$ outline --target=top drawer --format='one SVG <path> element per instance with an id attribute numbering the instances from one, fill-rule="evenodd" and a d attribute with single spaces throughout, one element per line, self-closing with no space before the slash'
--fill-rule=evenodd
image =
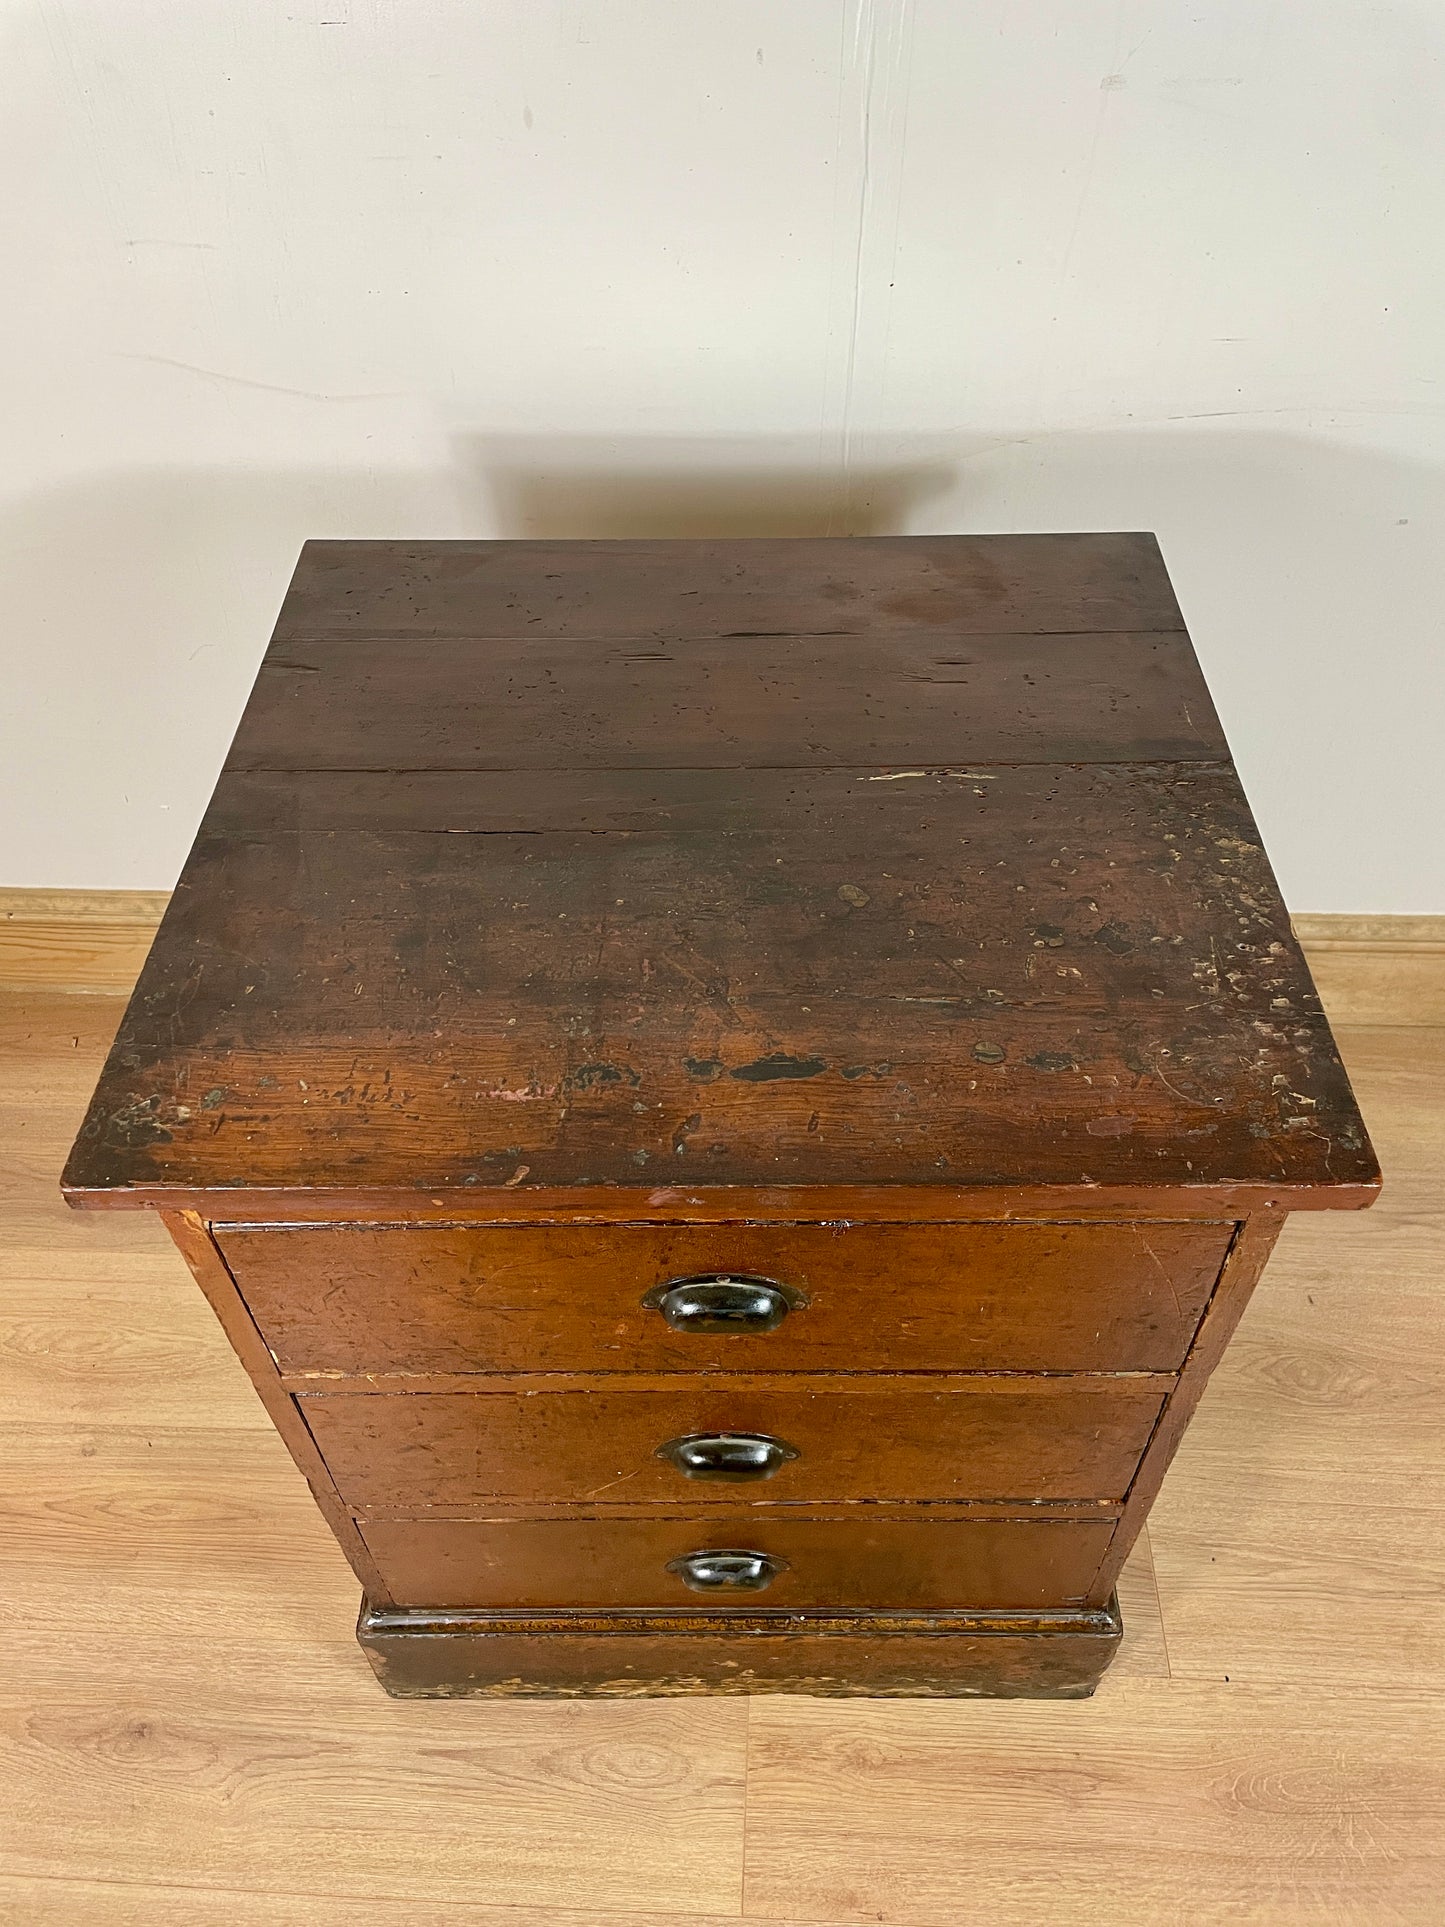
<path id="1" fill-rule="evenodd" d="M 767 1225 L 555 1227 L 216 1226 L 218 1243 L 282 1372 L 331 1374 L 661 1371 L 1170 1371 L 1180 1365 L 1231 1241 L 1232 1224 L 1140 1224 Z M 675 1330 L 647 1299 L 674 1280 L 740 1275 L 776 1282 L 782 1318 L 771 1330 Z"/>

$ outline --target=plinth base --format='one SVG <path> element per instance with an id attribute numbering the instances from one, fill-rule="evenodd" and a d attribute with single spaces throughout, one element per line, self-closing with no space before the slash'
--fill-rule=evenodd
<path id="1" fill-rule="evenodd" d="M 775 1693 L 821 1696 L 1087 1698 L 1114 1657 L 1123 1631 L 1116 1598 L 1102 1609 L 1030 1614 L 971 1613 L 897 1614 L 782 1613 L 665 1615 L 624 1612 L 544 1615 L 373 1608 L 363 1601 L 357 1636 L 384 1689 L 394 1697 L 640 1697 Z"/>

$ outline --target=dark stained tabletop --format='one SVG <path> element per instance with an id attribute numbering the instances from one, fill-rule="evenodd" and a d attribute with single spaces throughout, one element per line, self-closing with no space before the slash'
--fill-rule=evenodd
<path id="1" fill-rule="evenodd" d="M 1151 535 L 1066 535 L 700 542 L 313 542 L 306 546 L 237 737 L 65 1173 L 72 1202 L 224 1205 L 213 1193 L 449 1200 L 470 1212 L 605 1185 L 647 1197 L 865 1186 L 1018 1192 L 1037 1186 L 1256 1188 L 1289 1204 L 1365 1203 L 1378 1171 Z"/>

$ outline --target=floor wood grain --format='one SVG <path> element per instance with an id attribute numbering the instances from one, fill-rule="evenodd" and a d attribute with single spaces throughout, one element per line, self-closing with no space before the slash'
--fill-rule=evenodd
<path id="1" fill-rule="evenodd" d="M 1011 1927 L 1047 1922 L 1437 1921 L 1441 1887 L 1440 1788 L 1418 1756 L 1430 1715 L 1424 1694 L 1341 1692 L 1333 1682 L 1312 1689 L 1114 1679 L 1071 1720 L 1058 1705 L 981 1702 L 940 1707 L 879 1702 L 759 1702 L 752 1710 L 748 1811 L 766 1820 L 749 1826 L 746 1910 L 757 1917 L 815 1916 L 954 1925 L 961 1917 Z"/>
<path id="2" fill-rule="evenodd" d="M 0 1544 L 0 1921 L 64 1927 L 334 1927 L 714 1927 L 743 1917 L 796 1927 L 1196 1923 L 1439 1923 L 1445 1858 L 1445 1029 L 1393 1023 L 1383 980 L 1368 1024 L 1340 1037 L 1386 1169 L 1386 1195 L 1372 1212 L 1293 1220 L 1186 1440 L 1123 1587 L 1126 1647 L 1094 1701 L 1079 1705 L 872 1702 L 402 1703 L 382 1699 L 352 1639 L 355 1584 L 179 1259 L 145 1215 L 66 1213 L 55 1177 L 122 1005 L 116 996 L 0 991 Z"/>
<path id="3" fill-rule="evenodd" d="M 66 1880 L 10 1882 L 0 1876 L 0 1922 L 24 1921 L 27 1927 L 197 1927 L 197 1923 L 224 1922 L 226 1927 L 397 1927 L 737 1927 L 737 1913 L 599 1911 L 588 1905 L 511 1906 L 386 1896 L 339 1900 L 328 1894 L 279 1894 Z M 856 1927 L 855 1921 L 774 1921 L 770 1927 Z"/>

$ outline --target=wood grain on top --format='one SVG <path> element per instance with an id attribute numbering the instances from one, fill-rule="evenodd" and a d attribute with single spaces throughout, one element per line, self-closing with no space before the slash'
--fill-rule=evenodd
<path id="1" fill-rule="evenodd" d="M 912 629 L 955 635 L 1181 630 L 1184 625 L 1152 534 L 1116 534 L 638 541 L 312 541 L 305 546 L 275 632 L 277 645 L 316 640 L 662 639 L 865 634 Z"/>
<path id="2" fill-rule="evenodd" d="M 224 1190 L 455 1195 L 459 1209 L 531 1189 L 780 1187 L 1259 1186 L 1360 1203 L 1378 1175 L 1357 1111 L 1150 537 L 1062 536 L 763 542 L 309 544 L 235 746 L 132 1003 L 65 1179 L 76 1202 L 130 1202 Z"/>
<path id="3" fill-rule="evenodd" d="M 823 768 L 893 762 L 1200 760 L 1229 753 L 1188 640 L 1182 633 L 945 636 L 895 630 L 862 635 L 613 641 L 548 638 L 361 640 L 272 647 L 227 764 L 232 771 L 441 771 L 610 768 Z"/>

